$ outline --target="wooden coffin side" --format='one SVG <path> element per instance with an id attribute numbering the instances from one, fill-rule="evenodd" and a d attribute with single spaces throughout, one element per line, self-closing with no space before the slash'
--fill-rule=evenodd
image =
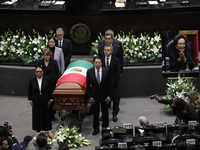
<path id="1" fill-rule="evenodd" d="M 54 104 L 53 109 L 56 110 L 85 110 L 87 106 L 88 102 L 88 98 L 86 96 L 86 92 L 85 88 L 81 85 L 75 82 L 65 82 L 56 87 L 56 88 L 53 93 L 54 99 Z"/>

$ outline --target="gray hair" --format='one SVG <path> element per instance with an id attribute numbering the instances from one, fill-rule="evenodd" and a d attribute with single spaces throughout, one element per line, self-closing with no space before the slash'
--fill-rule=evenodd
<path id="1" fill-rule="evenodd" d="M 106 29 L 105 36 L 107 35 L 111 35 L 112 38 L 114 38 L 114 32 L 110 29 L 108 29 L 107 31 Z"/>
<path id="2" fill-rule="evenodd" d="M 112 51 L 113 49 L 113 48 L 112 44 L 107 44 L 103 47 L 105 48 L 106 47 L 110 47 Z"/>
<path id="3" fill-rule="evenodd" d="M 149 122 L 146 117 L 142 116 L 138 118 L 138 120 L 140 124 L 140 126 L 146 126 L 150 123 Z"/>
<path id="4" fill-rule="evenodd" d="M 64 33 L 64 32 L 63 28 L 58 28 L 57 27 L 56 32 L 60 32 Z"/>

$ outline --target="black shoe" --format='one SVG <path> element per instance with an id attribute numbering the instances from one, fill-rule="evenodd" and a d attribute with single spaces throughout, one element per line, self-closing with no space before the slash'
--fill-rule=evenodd
<path id="1" fill-rule="evenodd" d="M 101 116 L 99 120 L 102 121 L 103 121 L 103 118 Z"/>
<path id="2" fill-rule="evenodd" d="M 99 129 L 95 129 L 92 133 L 92 135 L 97 135 L 99 133 Z"/>
<path id="3" fill-rule="evenodd" d="M 117 122 L 118 120 L 117 116 L 115 115 L 113 115 L 113 122 Z"/>

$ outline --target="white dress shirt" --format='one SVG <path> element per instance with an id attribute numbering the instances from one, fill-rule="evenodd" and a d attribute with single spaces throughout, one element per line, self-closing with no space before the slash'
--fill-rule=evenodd
<path id="1" fill-rule="evenodd" d="M 41 90 L 42 82 L 43 76 L 40 78 L 37 77 L 38 84 L 40 93 L 40 95 L 42 95 Z"/>
<path id="2" fill-rule="evenodd" d="M 62 47 L 63 43 L 63 38 L 62 40 L 58 40 L 58 47 Z M 61 41 L 61 46 L 60 44 Z"/>

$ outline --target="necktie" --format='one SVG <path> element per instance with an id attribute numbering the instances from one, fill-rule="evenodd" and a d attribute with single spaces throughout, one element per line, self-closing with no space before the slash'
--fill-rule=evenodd
<path id="1" fill-rule="evenodd" d="M 63 46 L 61 45 L 62 43 L 60 40 L 60 48 Z"/>
<path id="2" fill-rule="evenodd" d="M 100 83 L 100 77 L 99 68 L 97 71 L 97 81 L 99 85 Z"/>
<path id="3" fill-rule="evenodd" d="M 107 67 L 109 67 L 109 57 L 107 57 Z"/>

